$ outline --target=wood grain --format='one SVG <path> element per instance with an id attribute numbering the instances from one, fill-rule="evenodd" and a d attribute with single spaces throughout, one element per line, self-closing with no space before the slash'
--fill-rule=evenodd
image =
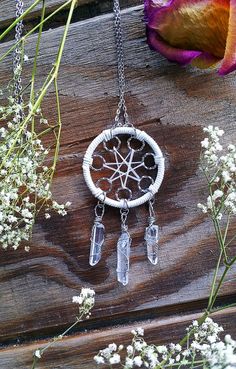
<path id="1" fill-rule="evenodd" d="M 123 344 L 128 345 L 131 341 L 131 330 L 137 327 L 137 323 L 124 326 L 118 326 L 100 331 L 96 330 L 85 332 L 66 338 L 47 351 L 37 366 L 38 369 L 93 369 L 98 368 L 93 359 L 99 350 L 104 348 L 110 343 L 114 342 L 118 344 Z M 167 319 L 165 318 L 139 322 L 139 326 L 142 326 L 145 330 L 145 338 L 148 344 L 167 344 L 171 342 L 177 343 L 185 334 L 185 330 L 192 320 L 200 315 L 193 314 L 179 316 L 173 316 Z M 32 361 L 33 352 L 38 348 L 44 346 L 47 341 L 39 341 L 36 343 L 17 346 L 13 348 L 7 348 L 0 350 L 0 362 L 3 369 L 17 368 L 18 369 L 30 369 Z M 236 327 L 229 322 L 234 321 L 236 310 L 230 308 L 227 312 L 214 314 L 214 320 L 224 327 L 225 331 L 222 337 L 230 331 L 235 337 L 236 333 Z"/>
<path id="2" fill-rule="evenodd" d="M 115 53 L 111 14 L 72 24 L 60 72 L 60 89 L 63 125 L 62 142 L 57 173 L 54 183 L 54 194 L 59 202 L 72 201 L 72 208 L 67 217 L 53 216 L 51 220 L 39 219 L 35 229 L 30 254 L 20 251 L 1 252 L 0 291 L 1 341 L 11 340 L 17 337 L 21 340 L 30 335 L 48 332 L 56 326 L 64 325 L 71 321 L 74 309 L 70 299 L 85 285 L 96 290 L 97 302 L 93 317 L 99 322 L 109 316 L 136 316 L 150 310 L 161 309 L 167 313 L 174 310 L 181 311 L 181 306 L 203 306 L 208 293 L 218 253 L 212 225 L 197 209 L 196 204 L 206 199 L 206 185 L 199 168 L 200 141 L 203 137 L 202 127 L 211 123 L 224 128 L 226 132 L 225 142 L 235 141 L 236 136 L 235 123 L 235 75 L 220 78 L 214 71 L 203 72 L 189 68 L 183 69 L 167 62 L 164 58 L 150 51 L 146 44 L 142 8 L 136 7 L 123 12 L 125 39 L 126 68 L 128 83 L 127 103 L 131 118 L 137 127 L 144 129 L 157 140 L 164 152 L 167 166 L 167 172 L 156 203 L 156 209 L 161 230 L 159 266 L 154 267 L 147 263 L 143 243 L 143 234 L 147 219 L 147 209 L 143 206 L 131 212 L 129 219 L 130 232 L 133 239 L 131 258 L 130 283 L 126 288 L 116 283 L 116 243 L 120 229 L 118 211 L 107 209 L 104 220 L 106 227 L 106 243 L 101 263 L 95 268 L 89 267 L 88 262 L 90 232 L 93 220 L 93 209 L 95 202 L 85 185 L 81 169 L 83 155 L 89 142 L 107 126 L 111 124 L 115 113 L 117 101 Z M 39 80 L 38 84 L 42 82 L 55 57 L 62 30 L 57 29 L 44 32 L 43 47 L 40 52 Z M 52 123 L 56 120 L 54 95 L 52 90 L 45 100 L 44 111 Z M 236 272 L 235 267 L 225 283 L 220 295 L 227 297 L 234 296 Z M 10 58 L 0 65 L 0 85 L 4 85 L 10 77 Z M 36 37 L 34 35 L 26 45 L 30 61 L 25 70 L 26 77 L 30 75 Z M 4 51 L 8 44 L 4 44 L 0 51 Z"/>

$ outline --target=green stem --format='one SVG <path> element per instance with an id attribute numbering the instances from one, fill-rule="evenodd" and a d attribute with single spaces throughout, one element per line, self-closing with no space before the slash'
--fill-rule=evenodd
<path id="1" fill-rule="evenodd" d="M 227 264 L 226 264 L 225 268 L 219 281 L 213 296 L 212 299 L 211 306 L 211 310 L 213 307 L 219 292 L 220 288 L 221 288 L 227 274 L 231 268 L 232 266 L 236 261 L 236 256 Z"/>
<path id="2" fill-rule="evenodd" d="M 212 282 L 210 294 L 208 301 L 208 305 L 207 310 L 209 310 L 209 312 L 212 306 L 212 301 L 215 289 L 216 282 L 220 266 L 222 258 L 223 252 L 221 249 L 220 253 L 217 263 L 216 268 L 214 272 L 213 280 Z"/>
<path id="3" fill-rule="evenodd" d="M 236 238 L 236 233 L 227 243 L 225 246 L 227 248 Z"/>
<path id="4" fill-rule="evenodd" d="M 236 307 L 236 303 L 233 303 L 231 304 L 218 307 L 212 309 L 212 313 L 213 313 L 225 310 L 231 308 Z"/>
<path id="5" fill-rule="evenodd" d="M 33 361 L 31 369 L 35 369 L 36 367 L 37 361 L 38 363 L 38 359 L 35 355 L 33 358 Z"/>
<path id="6" fill-rule="evenodd" d="M 225 244 L 228 232 L 230 221 L 230 215 L 228 215 L 227 222 L 224 234 L 223 240 L 225 248 L 226 248 L 226 245 Z"/>
<path id="7" fill-rule="evenodd" d="M 210 311 L 212 311 L 213 308 L 220 289 L 221 288 L 225 278 L 230 268 L 230 266 L 226 266 L 224 270 L 216 288 L 214 294 L 212 298 L 210 307 Z"/>
<path id="8" fill-rule="evenodd" d="M 60 64 L 61 59 L 65 44 L 68 32 L 72 17 L 75 6 L 78 0 L 72 0 L 71 6 L 69 12 L 65 29 L 60 45 L 59 50 L 57 56 L 57 62 L 55 70 L 55 74 L 57 75 L 59 70 Z"/>
<path id="9" fill-rule="evenodd" d="M 54 156 L 52 168 L 51 179 L 51 181 L 54 175 L 58 158 L 59 154 L 60 145 L 60 141 L 62 126 L 61 116 L 60 105 L 59 93 L 58 88 L 57 79 L 55 79 L 54 83 L 55 87 L 56 101 L 57 110 L 58 120 L 58 130 L 56 138 L 56 144 Z"/>
<path id="10" fill-rule="evenodd" d="M 53 341 L 49 342 L 44 348 L 40 350 L 41 355 L 42 354 L 49 348 L 53 345 L 60 340 L 75 327 L 78 323 L 82 321 L 82 317 L 83 317 L 82 315 L 81 317 L 76 319 L 76 321 L 61 334 L 53 339 Z"/>
<path id="11" fill-rule="evenodd" d="M 54 126 L 51 126 L 43 131 L 42 131 L 39 133 L 37 135 L 38 138 L 43 136 L 50 132 L 51 132 L 57 128 L 58 128 L 59 125 L 58 124 Z"/>
<path id="12" fill-rule="evenodd" d="M 228 257 L 226 253 L 225 244 L 224 240 L 226 236 L 225 234 L 223 238 L 219 223 L 219 221 L 215 218 L 213 218 L 213 222 L 216 233 L 218 235 L 217 238 L 218 241 L 221 249 L 224 255 L 224 258 L 227 262 Z"/>
<path id="13" fill-rule="evenodd" d="M 74 328 L 77 324 L 81 322 L 84 316 L 84 313 L 83 313 L 78 317 L 77 317 L 75 322 L 69 327 L 61 334 L 54 338 L 53 341 L 49 342 L 44 348 L 40 349 L 38 349 L 40 353 L 41 357 L 45 351 L 52 346 L 57 342 L 60 340 Z M 35 369 L 37 363 L 39 358 L 34 355 L 34 357 L 31 369 Z"/>

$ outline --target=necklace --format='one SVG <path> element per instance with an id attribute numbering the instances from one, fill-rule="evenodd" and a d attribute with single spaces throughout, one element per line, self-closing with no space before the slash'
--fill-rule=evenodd
<path id="1" fill-rule="evenodd" d="M 14 51 L 13 58 L 13 71 L 14 89 L 13 94 L 15 101 L 15 102 L 19 107 L 19 112 L 17 116 L 15 118 L 18 120 L 22 120 L 23 116 L 23 107 L 22 84 L 21 78 L 22 68 L 21 64 L 22 60 L 22 52 L 21 45 L 16 46 L 16 47 Z M 15 42 L 17 43 L 21 40 L 23 32 L 23 19 L 16 24 L 15 31 Z M 24 7 L 23 1 L 19 0 L 15 0 L 16 12 L 15 11 L 16 19 L 19 17 L 23 14 L 23 5 Z"/>
<path id="2" fill-rule="evenodd" d="M 105 213 L 105 206 L 108 205 L 120 209 L 121 225 L 121 234 L 117 243 L 117 280 L 124 285 L 128 285 L 129 275 L 129 265 L 130 249 L 132 240 L 128 231 L 127 219 L 130 209 L 148 202 L 149 208 L 148 226 L 146 228 L 144 238 L 146 245 L 148 259 L 153 265 L 157 264 L 158 258 L 158 227 L 155 223 L 156 219 L 153 206 L 155 195 L 158 191 L 164 176 L 164 158 L 158 144 L 145 132 L 134 127 L 129 119 L 125 99 L 125 69 L 121 20 L 121 14 L 119 0 L 114 0 L 113 5 L 117 60 L 119 95 L 119 101 L 113 125 L 110 129 L 106 129 L 91 142 L 84 156 L 83 165 L 83 171 L 86 184 L 98 201 L 95 207 L 95 218 L 92 230 L 89 262 L 92 267 L 100 261 L 105 240 L 105 227 L 102 221 Z"/>
<path id="3" fill-rule="evenodd" d="M 15 29 L 15 42 L 17 45 L 14 50 L 13 57 L 13 96 L 15 104 L 18 106 L 18 111 L 16 112 L 14 117 L 15 123 L 21 123 L 24 117 L 23 99 L 22 88 L 22 58 L 24 57 L 23 52 L 22 46 L 20 42 L 22 38 L 24 25 L 22 20 L 16 24 Z M 22 0 L 15 0 L 15 13 L 16 19 L 22 15 L 24 11 L 24 4 Z"/>

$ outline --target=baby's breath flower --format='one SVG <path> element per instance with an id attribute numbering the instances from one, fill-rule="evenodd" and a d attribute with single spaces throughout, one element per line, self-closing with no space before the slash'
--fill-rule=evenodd
<path id="1" fill-rule="evenodd" d="M 94 305 L 95 301 L 95 291 L 89 288 L 82 288 L 79 296 L 73 296 L 72 301 L 74 303 L 75 303 L 79 305 L 79 312 L 81 315 L 85 315 L 87 319 L 90 317 L 91 313 L 92 312 L 90 312 Z"/>
<path id="2" fill-rule="evenodd" d="M 48 124 L 48 120 L 44 118 L 40 118 L 40 124 L 44 124 L 47 125 Z"/>
<path id="3" fill-rule="evenodd" d="M 162 353 L 166 353 L 168 350 L 166 346 L 162 345 L 163 346 L 157 346 L 157 351 L 162 354 Z"/>
<path id="4" fill-rule="evenodd" d="M 131 344 L 126 347 L 127 354 L 122 365 L 126 369 L 142 367 L 154 369 L 161 364 L 162 369 L 171 367 L 176 363 L 180 367 L 184 366 L 193 367 L 196 359 L 205 363 L 204 369 L 231 369 L 235 367 L 236 361 L 236 342 L 229 335 L 225 336 L 225 341 L 220 341 L 219 335 L 224 329 L 216 323 L 210 318 L 206 318 L 202 325 L 195 319 L 187 329 L 188 332 L 194 332 L 194 335 L 189 336 L 187 347 L 183 347 L 179 344 L 170 343 L 169 345 L 161 345 L 157 346 L 148 344 L 136 334 L 138 329 L 132 330 L 133 339 Z M 118 349 L 114 343 L 102 350 L 94 358 L 97 364 L 106 364 L 110 367 L 120 362 L 121 358 L 114 350 Z M 137 345 L 139 350 L 136 349 Z M 163 359 L 165 362 L 163 365 Z"/>
<path id="5" fill-rule="evenodd" d="M 120 355 L 116 353 L 114 355 L 109 358 L 109 363 L 112 364 L 116 364 L 120 363 Z"/>
<path id="6" fill-rule="evenodd" d="M 127 351 L 128 355 L 132 355 L 134 350 L 133 346 L 132 345 L 128 345 L 127 347 Z"/>
<path id="7" fill-rule="evenodd" d="M 141 367 L 142 363 L 143 365 L 143 361 L 141 357 L 142 356 L 138 356 L 134 357 L 133 361 L 136 366 Z"/>
<path id="8" fill-rule="evenodd" d="M 108 347 L 110 351 L 111 352 L 118 350 L 117 349 L 117 345 L 114 343 L 111 344 L 110 343 Z"/>
<path id="9" fill-rule="evenodd" d="M 143 328 L 139 327 L 135 329 L 130 332 L 135 336 L 137 335 L 142 336 L 144 335 L 144 331 Z"/>
<path id="10" fill-rule="evenodd" d="M 73 303 L 82 304 L 83 300 L 84 299 L 80 296 L 73 296 L 72 301 Z"/>
<path id="11" fill-rule="evenodd" d="M 34 354 L 35 357 L 40 358 L 41 358 L 41 351 L 38 349 L 37 349 Z"/>
<path id="12" fill-rule="evenodd" d="M 219 221 L 221 220 L 224 214 L 232 215 L 236 215 L 236 156 L 235 154 L 236 150 L 235 145 L 231 144 L 223 149 L 222 145 L 219 142 L 220 138 L 224 133 L 224 131 L 211 125 L 203 129 L 208 135 L 201 143 L 203 149 L 202 154 L 202 166 L 211 189 L 211 192 L 207 199 L 206 204 L 198 204 L 198 208 L 200 208 L 203 213 L 208 213 Z M 219 155 L 222 150 L 223 154 Z"/>
<path id="13" fill-rule="evenodd" d="M 104 364 L 105 362 L 104 358 L 101 356 L 98 355 L 94 356 L 94 359 L 97 364 Z"/>
<path id="14" fill-rule="evenodd" d="M 126 358 L 125 364 L 125 368 L 128 369 L 133 368 L 134 362 L 133 363 L 133 359 L 130 358 Z"/>
<path id="15" fill-rule="evenodd" d="M 8 96 L 8 106 L 0 106 L 0 118 L 3 119 L 5 114 L 7 121 L 5 126 L 0 128 L 0 160 L 1 164 L 0 169 L 0 222 L 1 220 L 0 245 L 5 249 L 11 247 L 15 250 L 19 247 L 22 242 L 31 239 L 32 231 L 38 211 L 42 204 L 45 204 L 44 214 L 46 219 L 50 218 L 49 210 L 54 210 L 64 217 L 67 214 L 68 202 L 64 205 L 52 200 L 50 167 L 45 166 L 45 161 L 49 152 L 43 145 L 36 132 L 32 132 L 31 127 L 26 127 L 22 132 L 22 136 L 19 136 L 19 129 L 21 129 L 21 114 L 22 106 L 15 102 L 14 96 Z M 33 108 L 31 102 L 28 105 L 31 112 Z M 27 246 L 24 250 L 28 251 Z"/>

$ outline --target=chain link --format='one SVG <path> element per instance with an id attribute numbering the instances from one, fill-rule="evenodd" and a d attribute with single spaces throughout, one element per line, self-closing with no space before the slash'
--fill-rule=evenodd
<path id="1" fill-rule="evenodd" d="M 129 212 L 129 209 L 127 208 L 122 208 L 121 210 L 120 208 L 121 222 L 121 227 L 123 231 L 127 231 L 128 229 L 128 228 L 127 224 L 126 224 Z"/>
<path id="2" fill-rule="evenodd" d="M 125 99 L 125 65 L 124 61 L 123 42 L 123 38 L 121 20 L 121 14 L 119 0 L 114 0 L 113 5 L 114 19 L 114 23 L 116 43 L 117 62 L 119 90 L 119 102 L 115 118 L 115 122 L 114 126 L 121 126 L 123 125 L 128 126 L 132 126 L 129 121 Z M 123 115 L 123 119 L 121 121 L 121 114 Z"/>
<path id="3" fill-rule="evenodd" d="M 22 65 L 22 58 L 23 58 L 21 45 L 20 44 L 15 48 L 13 58 L 13 63 L 14 93 L 13 91 L 15 101 L 20 107 L 19 115 L 21 120 L 23 117 L 23 109 L 22 104 L 23 106 L 22 87 L 21 71 Z M 15 28 L 15 41 L 16 43 L 20 41 L 22 37 L 23 31 L 23 21 L 21 20 L 22 21 L 18 22 Z M 22 0 L 15 0 L 16 10 L 16 18 L 20 17 L 23 13 L 23 7 L 24 5 Z"/>

